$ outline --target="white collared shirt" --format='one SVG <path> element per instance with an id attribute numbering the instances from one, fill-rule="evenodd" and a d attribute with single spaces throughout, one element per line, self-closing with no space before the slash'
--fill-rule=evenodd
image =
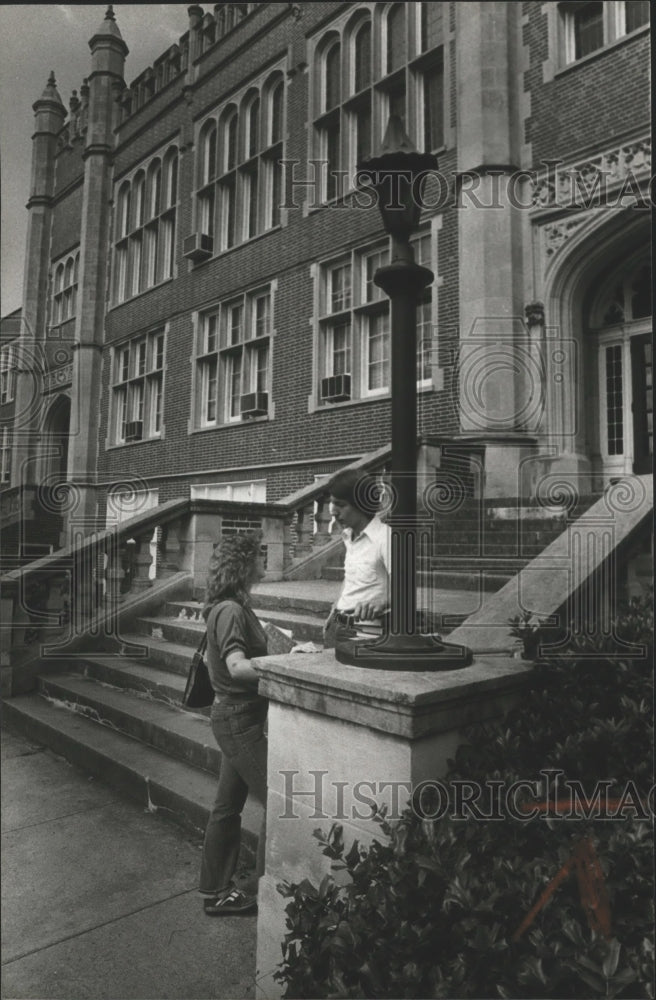
<path id="1" fill-rule="evenodd" d="M 389 585 L 391 529 L 375 515 L 356 538 L 352 538 L 352 529 L 347 528 L 342 533 L 346 550 L 344 569 L 344 586 L 335 606 L 337 610 L 352 610 L 357 604 L 366 603 L 386 607 L 388 603 Z"/>

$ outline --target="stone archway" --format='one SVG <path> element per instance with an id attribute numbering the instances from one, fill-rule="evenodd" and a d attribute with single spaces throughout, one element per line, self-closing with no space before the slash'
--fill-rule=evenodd
<path id="1" fill-rule="evenodd" d="M 43 426 L 43 434 L 41 442 L 41 481 L 49 486 L 54 486 L 58 483 L 67 481 L 68 452 L 70 433 L 70 423 L 71 401 L 69 395 L 61 394 L 53 401 L 46 415 Z"/>
<path id="2" fill-rule="evenodd" d="M 631 209 L 617 212 L 594 211 L 572 222 L 571 234 L 548 264 L 543 284 L 547 337 L 553 337 L 548 353 L 557 349 L 566 359 L 562 367 L 561 388 L 548 387 L 548 423 L 552 469 L 567 470 L 576 476 L 583 491 L 602 488 L 613 478 L 645 470 L 646 458 L 635 462 L 632 405 L 639 392 L 646 404 L 648 385 L 638 386 L 634 376 L 639 367 L 639 350 L 645 360 L 645 340 L 633 340 L 651 329 L 651 316 L 642 315 L 636 326 L 626 301 L 631 297 L 625 282 L 637 277 L 635 271 L 650 264 L 650 221 L 647 213 Z M 609 315 L 612 295 L 624 281 L 623 319 Z M 644 405 L 642 423 L 646 429 L 652 408 Z M 642 451 L 646 453 L 652 439 L 643 433 Z"/>

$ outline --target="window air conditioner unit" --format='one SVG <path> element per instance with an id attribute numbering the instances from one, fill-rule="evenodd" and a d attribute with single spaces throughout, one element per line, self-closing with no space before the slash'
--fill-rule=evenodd
<path id="1" fill-rule="evenodd" d="M 130 421 L 126 423 L 125 434 L 125 439 L 127 442 L 132 441 L 138 441 L 142 439 L 143 433 L 143 421 Z"/>
<path id="2" fill-rule="evenodd" d="M 201 233 L 193 233 L 184 239 L 183 250 L 184 257 L 196 263 L 206 260 L 212 257 L 213 253 L 213 237 L 209 235 Z"/>
<path id="3" fill-rule="evenodd" d="M 241 396 L 240 401 L 240 411 L 242 416 L 256 416 L 268 414 L 268 393 L 264 392 L 256 392 L 247 394 Z"/>
<path id="4" fill-rule="evenodd" d="M 327 377 L 321 380 L 321 399 L 325 402 L 335 402 L 349 400 L 351 397 L 351 378 L 350 374 L 341 374 Z"/>

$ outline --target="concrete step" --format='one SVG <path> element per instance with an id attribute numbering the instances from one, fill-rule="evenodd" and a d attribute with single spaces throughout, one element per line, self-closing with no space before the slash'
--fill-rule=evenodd
<path id="1" fill-rule="evenodd" d="M 44 745 L 121 792 L 135 799 L 150 811 L 161 811 L 163 816 L 198 834 L 203 832 L 216 793 L 217 777 L 138 742 L 132 738 L 54 704 L 36 693 L 10 699 L 4 703 L 3 709 L 8 722 L 31 740 Z M 245 847 L 254 849 L 261 820 L 262 810 L 258 803 L 248 799 L 241 817 Z"/>
<path id="2" fill-rule="evenodd" d="M 137 618 L 133 624 L 134 629 L 143 636 L 162 639 L 175 644 L 189 647 L 192 652 L 196 649 L 206 629 L 204 620 L 196 621 L 182 618 L 158 616 L 150 616 Z"/>
<path id="3" fill-rule="evenodd" d="M 158 701 L 179 706 L 184 691 L 186 680 L 181 674 L 159 669 L 151 665 L 147 660 L 139 661 L 99 654 L 91 653 L 85 655 L 83 674 L 102 683 L 143 694 Z M 209 714 L 209 709 L 195 710 L 197 714 Z"/>
<path id="4" fill-rule="evenodd" d="M 155 667 L 161 670 L 169 671 L 185 677 L 187 676 L 194 649 L 193 645 L 172 642 L 165 639 L 134 632 L 122 635 L 124 646 L 128 647 L 126 653 L 130 659 L 145 662 L 146 660 Z M 143 656 L 134 652 L 134 647 L 139 647 L 144 651 Z"/>
<path id="5" fill-rule="evenodd" d="M 132 737 L 171 756 L 216 775 L 219 771 L 221 756 L 214 740 L 207 718 L 155 700 L 147 695 L 108 686 L 91 678 L 71 673 L 64 673 L 39 677 L 39 689 L 47 696 L 103 725 Z"/>
<path id="6" fill-rule="evenodd" d="M 338 581 L 318 580 L 281 581 L 257 584 L 252 592 L 252 603 L 261 609 L 274 610 L 289 610 L 295 613 L 326 615 L 339 594 L 341 588 Z"/>

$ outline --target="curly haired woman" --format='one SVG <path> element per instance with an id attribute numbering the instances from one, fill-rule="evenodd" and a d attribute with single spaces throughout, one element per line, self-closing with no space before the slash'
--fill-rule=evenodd
<path id="1" fill-rule="evenodd" d="M 249 792 L 265 806 L 266 801 L 267 745 L 264 731 L 268 702 L 257 693 L 258 678 L 250 663 L 252 657 L 267 655 L 267 642 L 265 634 L 251 607 L 249 596 L 252 586 L 264 577 L 260 533 L 244 533 L 225 537 L 216 545 L 209 564 L 206 605 L 203 612 L 208 630 L 207 663 L 215 697 L 211 712 L 212 729 L 222 755 L 217 795 L 207 824 L 202 855 L 199 892 L 205 896 L 204 911 L 211 916 L 252 912 L 256 907 L 256 897 L 241 890 L 232 881 L 238 862 L 241 839 L 241 813 Z M 263 822 L 258 845 L 256 871 L 258 876 L 263 873 L 265 834 Z"/>

